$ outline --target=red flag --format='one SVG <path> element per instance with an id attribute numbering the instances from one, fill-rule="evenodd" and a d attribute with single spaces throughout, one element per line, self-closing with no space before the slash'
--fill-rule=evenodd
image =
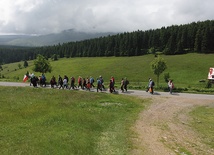
<path id="1" fill-rule="evenodd" d="M 26 82 L 28 80 L 28 76 L 26 75 L 24 75 L 23 82 Z"/>

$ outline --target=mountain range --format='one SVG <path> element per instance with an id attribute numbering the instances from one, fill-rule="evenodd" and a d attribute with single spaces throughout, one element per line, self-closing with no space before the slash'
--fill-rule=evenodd
<path id="1" fill-rule="evenodd" d="M 110 35 L 115 35 L 116 33 L 109 32 L 103 33 L 94 33 L 80 32 L 73 29 L 67 29 L 69 30 L 65 30 L 59 33 L 55 33 L 44 35 L 35 36 L 29 35 L 0 35 L 0 45 L 15 46 L 21 46 L 34 47 L 45 46 L 54 45 L 70 42 L 80 41 L 83 40 L 90 39 L 107 36 Z"/>

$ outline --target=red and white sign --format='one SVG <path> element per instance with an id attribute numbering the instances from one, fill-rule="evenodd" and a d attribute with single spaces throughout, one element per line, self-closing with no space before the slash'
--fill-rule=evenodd
<path id="1" fill-rule="evenodd" d="M 210 68 L 208 75 L 208 79 L 214 80 L 214 68 Z"/>

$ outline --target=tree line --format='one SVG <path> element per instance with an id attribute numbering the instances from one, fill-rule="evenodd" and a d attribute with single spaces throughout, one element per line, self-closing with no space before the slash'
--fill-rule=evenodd
<path id="1" fill-rule="evenodd" d="M 153 29 L 145 31 L 138 30 L 133 32 L 126 32 L 113 35 L 80 41 L 65 43 L 52 46 L 34 47 L 30 48 L 22 47 L 0 47 L 0 64 L 15 62 L 23 60 L 31 60 L 35 59 L 38 54 L 44 55 L 47 59 L 57 55 L 57 57 L 61 58 L 66 57 L 88 57 L 121 56 L 137 56 L 144 55 L 150 53 L 162 52 L 164 54 L 168 55 L 183 54 L 191 52 L 202 53 L 214 53 L 214 20 L 209 20 L 200 22 L 194 22 L 189 24 L 181 25 L 174 25 L 157 29 Z"/>

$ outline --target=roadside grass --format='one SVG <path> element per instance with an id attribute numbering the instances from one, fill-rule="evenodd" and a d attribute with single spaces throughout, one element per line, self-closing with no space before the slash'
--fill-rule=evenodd
<path id="1" fill-rule="evenodd" d="M 96 79 L 98 76 L 102 75 L 104 79 L 106 85 L 107 85 L 111 76 L 114 76 L 116 81 L 116 87 L 119 88 L 120 84 L 121 78 L 127 77 L 130 82 L 129 88 L 134 89 L 141 89 L 145 90 L 148 84 L 148 77 L 152 78 L 156 82 L 157 78 L 153 73 L 151 69 L 150 62 L 155 58 L 154 55 L 149 54 L 149 55 L 140 56 L 132 57 L 95 57 L 87 58 L 89 57 L 77 58 L 63 58 L 56 61 L 50 61 L 53 68 L 52 73 L 45 73 L 49 83 L 50 78 L 54 75 L 55 77 L 67 75 L 69 77 L 74 76 L 77 80 L 78 76 L 87 77 L 92 76 Z M 214 93 L 214 89 L 205 89 L 207 82 L 207 78 L 208 72 L 210 67 L 214 67 L 213 64 L 213 60 L 214 54 L 201 54 L 192 53 L 188 54 L 167 56 L 169 55 L 161 55 L 165 60 L 167 64 L 167 69 L 160 76 L 159 88 L 157 88 L 157 82 L 156 85 L 156 90 L 158 89 L 163 90 L 167 88 L 167 84 L 164 80 L 164 73 L 169 73 L 170 77 L 173 81 L 175 86 L 175 91 L 206 92 L 210 92 Z M 32 74 L 33 61 L 29 61 L 29 67 L 20 69 L 17 69 L 19 63 L 7 64 L 3 65 L 3 71 L 0 73 L 6 77 L 0 80 L 3 81 L 22 81 L 24 75 L 28 71 Z M 34 73 L 38 76 L 42 73 Z M 203 79 L 206 82 L 198 82 Z M 19 64 L 23 64 L 23 62 Z"/>
<path id="2" fill-rule="evenodd" d="M 192 112 L 191 110 L 190 115 L 193 119 L 191 123 L 192 128 L 196 130 L 201 136 L 201 140 L 202 139 L 204 143 L 208 144 L 213 150 L 214 148 L 214 103 L 213 103 L 209 106 L 202 106 L 196 107 Z"/>
<path id="3" fill-rule="evenodd" d="M 145 100 L 134 97 L 123 95 L 100 93 L 76 91 L 49 89 L 33 88 L 11 87 L 6 87 L 0 86 L 0 93 L 0 154 L 54 154 L 69 154 L 73 155 L 84 154 L 90 155 L 107 154 L 115 154 L 119 155 L 126 154 L 133 148 L 131 139 L 134 134 L 131 128 L 138 116 L 139 112 L 143 110 L 148 102 Z"/>

